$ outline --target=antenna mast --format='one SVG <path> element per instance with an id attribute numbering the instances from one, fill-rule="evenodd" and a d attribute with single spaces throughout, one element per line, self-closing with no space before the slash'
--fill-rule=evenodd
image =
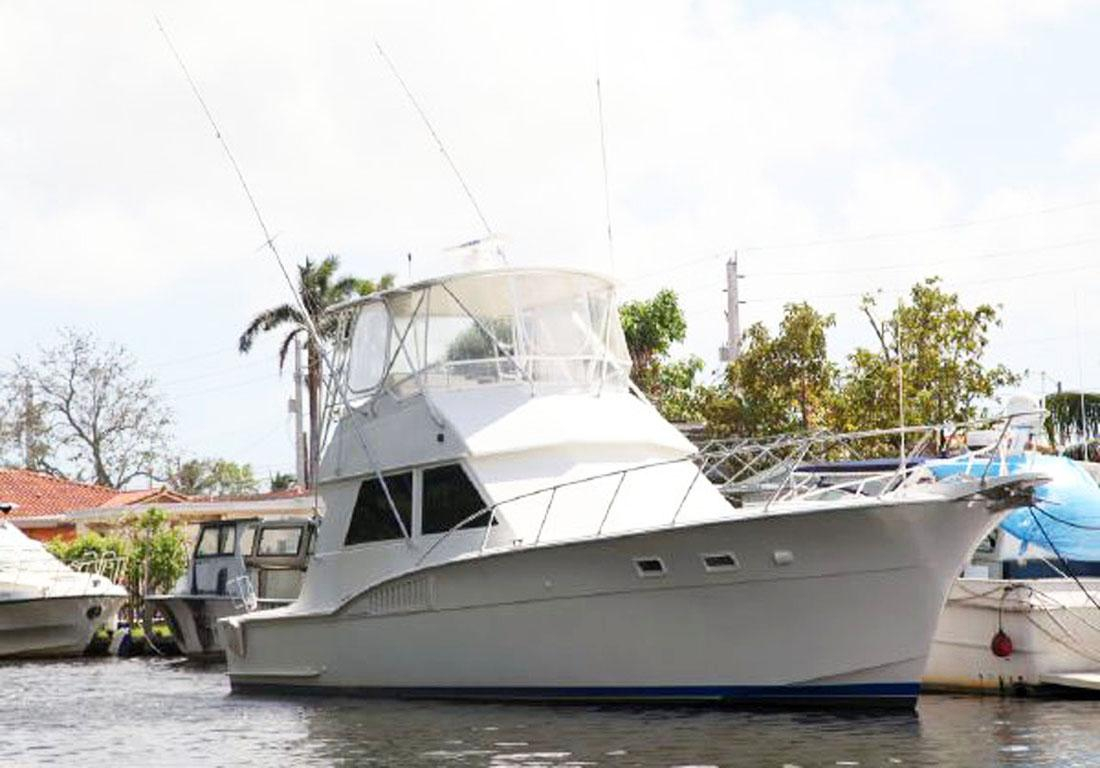
<path id="1" fill-rule="evenodd" d="M 598 71 L 596 73 L 596 89 L 600 135 L 601 152 L 604 188 L 606 222 L 607 226 L 608 252 L 612 273 L 614 273 L 615 263 L 610 204 L 608 168 L 606 146 L 601 83 Z"/>
<path id="2" fill-rule="evenodd" d="M 176 49 L 158 16 L 154 14 L 156 24 L 191 88 L 226 155 L 247 197 L 259 226 L 265 238 L 265 244 L 272 254 L 289 288 L 310 340 L 319 355 L 323 365 L 331 371 L 336 370 L 324 346 L 323 341 L 310 313 L 294 284 L 270 233 L 244 176 L 203 97 L 182 58 Z M 356 431 L 365 454 L 382 489 L 392 514 L 406 541 L 411 544 L 411 536 L 398 511 L 386 481 L 374 459 L 368 442 L 356 426 Z M 314 483 L 315 499 L 319 472 L 319 456 L 310 455 L 309 478 Z M 348 412 L 354 411 L 343 389 L 336 387 Z"/>
<path id="3" fill-rule="evenodd" d="M 493 237 L 494 233 L 474 195 L 429 119 L 394 64 L 377 39 L 373 41 L 378 52 L 399 84 L 435 142 L 438 148 L 460 184 L 466 196 L 489 237 Z M 497 251 L 503 261 L 507 264 L 507 259 L 498 246 Z"/>

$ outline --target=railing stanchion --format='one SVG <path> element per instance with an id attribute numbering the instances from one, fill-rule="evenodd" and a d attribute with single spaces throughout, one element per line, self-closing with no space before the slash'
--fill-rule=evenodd
<path id="1" fill-rule="evenodd" d="M 693 489 L 695 484 L 702 472 L 702 466 L 699 466 L 679 504 L 676 511 L 671 520 L 669 525 L 671 526 L 675 525 L 677 519 L 688 497 Z"/>
<path id="2" fill-rule="evenodd" d="M 627 470 L 624 470 L 620 473 L 618 482 L 612 495 L 596 534 L 597 536 L 601 535 L 613 505 L 624 482 Z M 699 471 L 703 471 L 701 467 Z"/>
<path id="3" fill-rule="evenodd" d="M 554 486 L 550 491 L 550 497 L 534 543 L 538 544 L 541 538 L 541 533 L 542 533 L 548 518 L 556 494 L 557 486 Z"/>
<path id="4" fill-rule="evenodd" d="M 487 546 L 495 517 L 496 505 L 494 505 L 488 510 L 490 512 L 486 527 L 486 532 L 479 552 L 484 553 Z"/>

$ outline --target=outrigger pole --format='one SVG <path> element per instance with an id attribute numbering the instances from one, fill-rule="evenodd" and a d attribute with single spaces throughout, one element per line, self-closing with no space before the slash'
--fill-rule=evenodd
<path id="1" fill-rule="evenodd" d="M 154 13 L 154 19 L 167 45 L 177 62 L 226 155 L 248 200 L 265 240 L 265 244 L 272 254 L 300 312 L 308 335 L 316 348 L 324 366 L 328 368 L 344 407 L 351 413 L 355 412 L 344 389 L 336 383 L 336 369 L 328 354 L 310 313 L 298 292 L 272 237 L 256 201 L 238 164 L 192 76 L 158 16 Z M 384 477 L 375 460 L 369 445 L 357 422 L 353 420 L 353 424 L 368 463 L 381 487 L 391 512 L 407 542 L 411 543 L 411 537 L 397 508 Z M 311 457 L 311 464 L 319 467 L 318 457 Z M 314 476 L 313 481 L 316 489 L 318 478 Z"/>

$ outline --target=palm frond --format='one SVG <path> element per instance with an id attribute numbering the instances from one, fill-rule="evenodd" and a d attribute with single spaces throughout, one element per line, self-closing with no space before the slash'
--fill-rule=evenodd
<path id="1" fill-rule="evenodd" d="M 247 353 L 251 348 L 256 336 L 261 332 L 267 332 L 280 325 L 291 322 L 304 326 L 304 319 L 299 311 L 289 304 L 284 304 L 264 311 L 255 316 L 239 339 L 238 344 L 240 353 Z"/>

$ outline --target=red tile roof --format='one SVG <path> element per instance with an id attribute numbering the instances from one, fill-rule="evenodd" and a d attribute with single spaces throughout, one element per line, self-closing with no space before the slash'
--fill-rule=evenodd
<path id="1" fill-rule="evenodd" d="M 23 469 L 0 469 L 0 501 L 17 505 L 8 515 L 13 518 L 50 516 L 72 510 L 108 506 L 118 506 L 147 502 L 166 503 L 188 500 L 184 496 L 162 489 L 148 489 L 137 491 L 123 491 L 102 486 L 74 482 L 47 474 Z"/>

